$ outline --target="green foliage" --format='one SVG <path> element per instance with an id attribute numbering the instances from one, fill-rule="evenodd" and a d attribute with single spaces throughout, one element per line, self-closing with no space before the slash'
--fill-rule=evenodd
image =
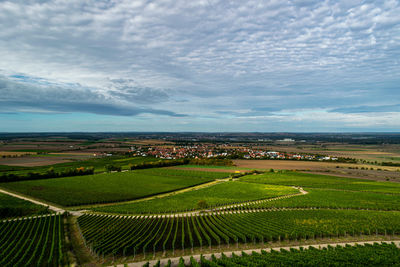
<path id="1" fill-rule="evenodd" d="M 286 186 L 268 185 L 251 183 L 247 183 L 236 181 L 231 181 L 227 182 L 224 182 L 211 186 L 195 190 L 185 192 L 166 197 L 133 203 L 131 203 L 94 208 L 95 211 L 118 213 L 126 214 L 127 213 L 162 213 L 167 212 L 191 210 L 200 208 L 197 205 L 199 201 L 204 200 L 210 206 L 219 206 L 225 204 L 230 204 L 252 200 L 271 198 L 283 195 L 298 193 L 298 190 Z M 175 170 L 167 170 L 170 171 L 177 171 Z"/>
<path id="2" fill-rule="evenodd" d="M 22 216 L 45 214 L 49 213 L 48 208 L 40 205 L 35 204 L 31 202 L 27 201 L 4 194 L 0 193 L 0 219 Z"/>
<path id="3" fill-rule="evenodd" d="M 105 167 L 108 172 L 114 171 L 121 172 L 121 166 L 117 166 L 110 164 L 111 165 L 106 165 L 106 167 Z"/>
<path id="4" fill-rule="evenodd" d="M 174 249 L 195 247 L 205 245 L 215 246 L 221 243 L 252 242 L 267 242 L 279 240 L 290 240 L 313 239 L 325 237 L 369 235 L 382 234 L 400 234 L 400 212 L 357 211 L 351 210 L 299 210 L 289 211 L 244 213 L 211 215 L 207 214 L 181 217 L 147 217 L 143 216 L 131 217 L 84 215 L 77 219 L 87 244 L 93 247 L 95 252 L 101 255 L 131 255 L 138 251 L 145 253 Z M 155 236 L 162 240 L 163 246 L 153 245 L 156 241 Z M 176 242 L 176 240 L 184 240 L 184 242 Z M 166 227 L 170 230 L 162 231 Z"/>
<path id="5" fill-rule="evenodd" d="M 199 200 L 197 203 L 197 208 L 200 209 L 205 209 L 209 206 L 208 205 L 206 200 Z"/>
<path id="6" fill-rule="evenodd" d="M 86 167 L 88 168 L 83 167 L 72 169 L 64 170 L 56 173 L 54 167 L 50 167 L 45 173 L 31 172 L 26 173 L 28 174 L 20 174 L 20 175 L 12 173 L 8 174 L 4 174 L 0 175 L 0 182 L 11 182 L 29 180 L 47 179 L 52 178 L 68 177 L 75 176 L 90 175 L 94 174 L 94 168 L 92 167 Z"/>
<path id="7" fill-rule="evenodd" d="M 319 249 L 312 247 L 305 249 L 291 249 L 290 251 L 284 250 L 279 251 L 275 250 L 268 252 L 264 251 L 257 253 L 247 254 L 243 252 L 241 256 L 233 254 L 231 258 L 224 255 L 218 259 L 214 257 L 210 260 L 202 259 L 202 266 L 323 266 L 327 265 L 332 266 L 396 266 L 400 261 L 400 249 L 394 244 L 389 244 L 385 243 L 381 244 L 376 243 L 372 245 L 368 244 L 365 245 L 328 247 L 324 249 Z M 191 261 L 191 266 L 199 266 L 197 262 Z"/>
<path id="8" fill-rule="evenodd" d="M 23 220 L 3 222 L 0 225 L 1 232 L 0 239 L 0 266 L 62 266 L 66 263 L 66 259 L 64 249 L 64 228 L 62 215 L 55 215 L 38 218 L 32 218 Z"/>
<path id="9" fill-rule="evenodd" d="M 346 178 L 324 175 L 311 174 L 288 171 L 281 171 L 277 172 L 271 173 L 270 172 L 259 175 L 253 175 L 242 177 L 241 180 L 247 182 L 267 184 L 273 184 L 297 186 L 301 186 L 311 188 L 323 188 L 338 189 L 360 191 L 387 193 L 400 194 L 400 183 L 382 182 L 378 182 L 364 179 Z"/>
<path id="10" fill-rule="evenodd" d="M 172 191 L 178 189 L 188 187 L 207 182 L 221 176 L 227 176 L 227 174 L 219 173 L 167 169 L 149 169 L 147 170 L 141 170 L 113 173 L 105 173 L 101 174 L 40 180 L 15 182 L 2 184 L 3 187 L 28 195 L 51 202 L 66 206 L 113 202 L 136 199 L 164 192 Z"/>
<path id="11" fill-rule="evenodd" d="M 130 167 L 131 170 L 141 169 L 154 168 L 164 167 L 171 166 L 183 165 L 188 163 L 190 161 L 186 159 L 178 159 L 176 160 L 161 160 L 153 162 L 143 162 L 136 164 L 131 164 Z"/>

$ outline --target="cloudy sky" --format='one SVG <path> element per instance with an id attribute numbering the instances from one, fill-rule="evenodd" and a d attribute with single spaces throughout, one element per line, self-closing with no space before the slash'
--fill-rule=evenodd
<path id="1" fill-rule="evenodd" d="M 400 131 L 400 0 L 370 1 L 346 0 L 341 1 L 285 0 L 262 1 L 170 0 L 149 1 L 123 0 L 4 1 L 0 1 L 0 132 L 33 131 L 280 131 L 288 132 L 327 131 Z"/>

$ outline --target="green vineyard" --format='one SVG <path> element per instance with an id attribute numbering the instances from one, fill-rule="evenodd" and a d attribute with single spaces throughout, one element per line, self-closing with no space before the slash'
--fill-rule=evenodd
<path id="1" fill-rule="evenodd" d="M 12 221 L 8 221 L 0 223 L 0 266 L 61 266 L 66 264 L 66 257 L 64 257 L 64 230 L 63 217 L 60 215 L 54 215 L 37 218 L 27 218 L 20 220 Z"/>
<path id="2" fill-rule="evenodd" d="M 326 237 L 369 235 L 393 235 L 400 234 L 400 212 L 392 212 L 341 210 L 295 210 L 283 211 L 226 213 L 218 214 L 200 214 L 188 216 L 172 216 L 168 217 L 150 216 L 115 216 L 83 215 L 78 218 L 78 223 L 87 246 L 96 254 L 103 257 L 108 255 L 119 256 L 135 256 L 139 254 L 145 257 L 149 253 L 154 254 L 159 251 L 192 249 L 194 248 L 207 249 L 214 246 L 233 245 L 240 243 L 261 243 L 288 240 L 314 239 Z"/>
<path id="3" fill-rule="evenodd" d="M 222 254 L 221 258 L 217 258 L 213 255 L 209 261 L 201 256 L 200 264 L 192 258 L 190 264 L 186 266 L 202 266 L 206 267 L 229 266 L 321 266 L 325 265 L 332 266 L 398 266 L 400 262 L 400 249 L 394 244 L 378 244 L 376 243 L 372 245 L 342 246 L 333 247 L 331 246 L 323 249 L 319 249 L 312 247 L 308 249 L 291 249 L 290 251 L 284 250 L 267 252 L 255 253 L 249 254 L 243 253 L 239 255 L 232 254 L 232 258 Z"/>

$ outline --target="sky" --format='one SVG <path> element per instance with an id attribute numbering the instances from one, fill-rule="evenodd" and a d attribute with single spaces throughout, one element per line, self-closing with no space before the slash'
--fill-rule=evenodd
<path id="1" fill-rule="evenodd" d="M 371 1 L 345 0 L 341 1 L 285 0 L 260 1 L 196 0 L 187 1 L 173 0 L 146 1 L 138 0 L 103 1 L 99 0 L 25 1 L 0 1 L 0 132 L 131 131 L 279 132 L 400 132 L 400 1 L 393 0 Z"/>

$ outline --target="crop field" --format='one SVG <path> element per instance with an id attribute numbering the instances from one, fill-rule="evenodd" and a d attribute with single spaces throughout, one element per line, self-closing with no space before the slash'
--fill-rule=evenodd
<path id="1" fill-rule="evenodd" d="M 13 197 L 6 194 L 0 193 L 0 219 L 22 216 L 36 215 L 41 214 L 45 214 L 49 213 L 48 208 L 43 206 L 37 205 L 28 201 Z"/>
<path id="2" fill-rule="evenodd" d="M 292 208 L 309 208 L 313 207 L 322 208 L 340 208 L 363 209 L 386 210 L 400 210 L 400 194 L 395 195 L 378 193 L 362 192 L 345 191 L 325 189 L 311 189 L 305 188 L 309 193 L 305 195 L 296 196 L 291 198 L 281 199 L 269 202 L 265 202 L 258 204 L 249 205 L 250 208 L 281 208 L 285 207 Z"/>
<path id="3" fill-rule="evenodd" d="M 130 157 L 116 156 L 96 158 L 84 160 L 76 160 L 69 162 L 64 162 L 65 159 L 59 159 L 52 157 L 46 156 L 42 158 L 34 157 L 27 157 L 15 159 L 12 158 L 3 160 L 19 160 L 26 161 L 26 164 L 18 164 L 15 166 L 8 166 L 0 160 L 0 175 L 3 173 L 26 174 L 29 172 L 37 172 L 41 173 L 46 172 L 49 168 L 48 164 L 56 171 L 62 171 L 70 169 L 74 169 L 82 167 L 94 167 L 96 172 L 106 172 L 106 165 L 113 165 L 121 167 L 123 169 L 128 169 L 129 164 L 136 164 L 145 162 L 149 162 L 158 161 L 158 159 L 145 157 Z M 29 165 L 29 162 L 46 162 L 37 166 L 33 165 Z"/>
<path id="4" fill-rule="evenodd" d="M 223 254 L 221 258 L 217 258 L 213 255 L 211 260 L 207 260 L 203 256 L 198 264 L 193 258 L 188 266 L 211 266 L 215 267 L 222 266 L 322 266 L 326 265 L 333 266 L 396 266 L 400 261 L 400 249 L 394 244 L 380 244 L 376 243 L 372 245 L 340 246 L 335 247 L 331 246 L 323 249 L 319 249 L 312 247 L 305 249 L 278 250 L 272 250 L 271 252 L 261 251 L 261 253 L 255 253 L 249 254 L 243 253 L 239 255 L 233 254 L 231 258 Z"/>
<path id="5" fill-rule="evenodd" d="M 380 182 L 361 179 L 336 177 L 334 176 L 311 174 L 287 171 L 282 171 L 278 172 L 269 172 L 259 175 L 255 175 L 245 176 L 240 178 L 242 181 L 258 183 L 297 186 L 312 188 L 324 188 L 370 192 L 385 193 L 400 194 L 400 183 L 384 182 Z"/>
<path id="6" fill-rule="evenodd" d="M 208 214 L 177 217 L 160 217 L 142 216 L 132 217 L 85 215 L 78 217 L 78 223 L 87 246 L 100 256 L 134 256 L 146 257 L 146 253 L 152 255 L 158 251 L 164 252 L 179 249 L 191 249 L 196 246 L 205 249 L 215 246 L 243 243 L 262 243 L 283 240 L 292 240 L 315 239 L 326 237 L 369 235 L 393 235 L 400 234 L 400 212 L 361 211 L 347 210 L 293 210 L 289 211 L 280 211 L 226 214 Z"/>
<path id="7" fill-rule="evenodd" d="M 175 190 L 200 184 L 219 178 L 227 176 L 227 174 L 206 172 L 165 169 L 150 169 L 146 170 L 139 170 L 117 173 L 107 173 L 91 175 L 49 179 L 2 183 L 1 186 L 8 189 L 64 206 L 69 206 L 132 200 L 164 192 Z"/>
<path id="8" fill-rule="evenodd" d="M 0 223 L 0 266 L 62 266 L 67 264 L 64 249 L 63 219 L 61 215 L 53 215 L 44 217 L 13 221 L 9 221 Z"/>
<path id="9" fill-rule="evenodd" d="M 250 183 L 235 181 L 231 181 L 227 182 L 222 182 L 218 184 L 200 189 L 186 192 L 162 198 L 159 198 L 146 201 L 95 208 L 93 210 L 102 212 L 123 213 L 160 213 L 180 211 L 193 210 L 198 209 L 198 202 L 204 200 L 208 206 L 216 206 L 240 202 L 244 202 L 250 200 L 265 199 L 285 195 L 294 194 L 299 192 L 298 190 L 288 186 L 270 185 Z"/>

